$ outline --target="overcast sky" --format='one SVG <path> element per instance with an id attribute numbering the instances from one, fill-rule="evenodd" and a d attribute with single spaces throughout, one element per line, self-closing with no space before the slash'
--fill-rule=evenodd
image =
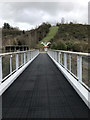
<path id="1" fill-rule="evenodd" d="M 0 27 L 2 26 L 4 22 L 8 22 L 11 26 L 16 26 L 23 30 L 23 29 L 25 30 L 34 28 L 39 25 L 43 22 L 48 22 L 52 24 L 54 24 L 58 22 L 61 22 L 61 18 L 64 17 L 66 22 L 75 21 L 77 21 L 79 23 L 84 23 L 82 24 L 88 23 L 88 0 L 76 0 L 76 2 L 44 2 L 12 2 L 5 2 L 1 3 L 0 1 Z"/>

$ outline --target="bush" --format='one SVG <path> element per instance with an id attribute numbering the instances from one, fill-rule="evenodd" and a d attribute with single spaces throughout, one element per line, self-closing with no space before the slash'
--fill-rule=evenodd
<path id="1" fill-rule="evenodd" d="M 57 49 L 60 50 L 67 50 L 67 47 L 65 43 L 60 41 L 60 42 L 57 43 Z"/>
<path id="2" fill-rule="evenodd" d="M 54 41 L 51 45 L 51 49 L 57 49 L 57 43 L 55 42 Z"/>
<path id="3" fill-rule="evenodd" d="M 82 47 L 81 43 L 77 43 L 79 42 L 75 43 L 74 42 L 73 51 L 76 52 L 83 52 L 83 45 Z"/>
<path id="4" fill-rule="evenodd" d="M 51 49 L 63 50 L 67 50 L 67 47 L 65 43 L 61 41 L 57 42 L 53 42 L 51 46 Z"/>
<path id="5" fill-rule="evenodd" d="M 66 41 L 67 49 L 68 50 L 73 50 L 74 42 L 72 41 L 68 41 L 67 43 Z"/>

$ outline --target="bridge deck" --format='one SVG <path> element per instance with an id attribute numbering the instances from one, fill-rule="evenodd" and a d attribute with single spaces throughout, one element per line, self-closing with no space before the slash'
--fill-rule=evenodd
<path id="1" fill-rule="evenodd" d="M 3 118 L 84 118 L 86 117 L 87 119 L 89 110 L 87 107 L 78 95 L 65 78 L 52 61 L 47 54 L 41 53 L 43 54 L 40 54 L 18 78 L 9 88 L 3 95 L 2 97 L 3 105 L 2 109 L 3 113 Z"/>

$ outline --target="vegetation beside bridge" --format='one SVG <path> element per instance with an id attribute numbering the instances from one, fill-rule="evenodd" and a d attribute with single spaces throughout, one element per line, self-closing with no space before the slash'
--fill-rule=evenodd
<path id="1" fill-rule="evenodd" d="M 90 49 L 88 43 L 88 31 L 90 27 L 90 25 L 77 24 L 75 23 L 69 22 L 71 23 L 57 23 L 57 24 L 53 26 L 48 23 L 44 23 L 37 27 L 33 29 L 25 31 L 26 30 L 19 30 L 19 28 L 17 28 L 11 27 L 8 23 L 6 24 L 5 22 L 2 30 L 3 34 L 2 35 L 3 41 L 3 46 L 8 45 L 29 45 L 30 49 L 39 48 L 39 49 L 42 48 L 41 42 L 51 42 L 50 48 L 52 49 L 67 50 L 79 52 L 88 52 L 88 49 L 90 53 Z"/>

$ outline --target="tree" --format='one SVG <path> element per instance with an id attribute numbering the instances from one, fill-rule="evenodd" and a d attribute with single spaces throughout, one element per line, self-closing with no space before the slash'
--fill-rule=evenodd
<path id="1" fill-rule="evenodd" d="M 10 26 L 7 22 L 7 29 L 10 29 Z"/>
<path id="2" fill-rule="evenodd" d="M 25 31 L 23 29 L 23 34 L 25 34 Z"/>
<path id="3" fill-rule="evenodd" d="M 70 22 L 70 25 L 73 25 L 73 22 Z"/>
<path id="4" fill-rule="evenodd" d="M 4 23 L 4 24 L 3 28 L 6 29 L 10 29 L 11 28 L 9 24 L 10 23 Z"/>
<path id="5" fill-rule="evenodd" d="M 4 24 L 3 28 L 6 29 L 7 27 L 7 23 L 4 23 Z"/>
<path id="6" fill-rule="evenodd" d="M 22 45 L 22 43 L 19 39 L 18 44 L 18 45 Z"/>
<path id="7" fill-rule="evenodd" d="M 65 20 L 63 16 L 61 19 L 61 24 L 64 24 L 65 22 Z"/>

